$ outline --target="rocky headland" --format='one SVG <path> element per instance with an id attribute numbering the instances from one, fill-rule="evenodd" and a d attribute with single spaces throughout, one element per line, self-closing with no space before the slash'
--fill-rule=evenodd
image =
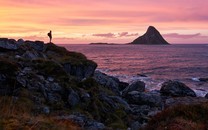
<path id="1" fill-rule="evenodd" d="M 155 27 L 151 26 L 149 26 L 145 34 L 139 37 L 129 44 L 148 45 L 169 45 L 169 43 L 164 39 L 160 33 Z"/>
<path id="2" fill-rule="evenodd" d="M 208 96 L 204 97 L 196 97 L 196 93 L 183 83 L 176 81 L 167 81 L 163 83 L 160 90 L 150 91 L 146 91 L 144 82 L 140 81 L 136 81 L 130 84 L 123 82 L 116 78 L 105 74 L 96 70 L 97 64 L 89 59 L 81 53 L 68 51 L 63 47 L 59 47 L 52 43 L 45 43 L 41 41 L 24 41 L 22 38 L 17 41 L 13 39 L 0 38 L 0 102 L 1 106 L 0 115 L 0 129 L 70 129 L 77 130 L 81 129 L 86 130 L 115 130 L 162 129 L 176 129 L 181 127 L 185 129 L 203 129 L 207 128 L 208 102 Z"/>

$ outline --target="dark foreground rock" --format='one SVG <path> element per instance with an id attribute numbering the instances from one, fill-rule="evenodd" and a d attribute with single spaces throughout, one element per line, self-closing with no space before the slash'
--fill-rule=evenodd
<path id="1" fill-rule="evenodd" d="M 0 38 L 0 50 L 4 51 L 8 51 L 11 50 L 9 51 L 13 50 L 17 50 L 18 47 L 16 43 L 16 40 L 12 39 L 4 38 Z"/>
<path id="2" fill-rule="evenodd" d="M 82 128 L 80 129 L 89 130 L 104 130 L 106 128 L 104 124 L 96 121 L 89 118 L 84 115 L 78 114 L 74 114 L 72 115 L 64 116 L 60 116 L 55 119 L 59 120 L 64 121 L 66 120 L 71 121 L 77 124 Z"/>
<path id="3" fill-rule="evenodd" d="M 144 92 L 132 91 L 133 92 L 129 92 L 126 97 L 127 101 L 132 104 L 144 105 L 155 106 L 161 106 L 162 104 L 162 100 L 160 95 L 155 93 L 148 92 Z"/>
<path id="4" fill-rule="evenodd" d="M 152 26 L 149 26 L 145 34 L 139 37 L 129 44 L 136 44 L 151 45 L 166 45 L 170 44 L 166 41 L 165 40 L 156 28 Z"/>
<path id="5" fill-rule="evenodd" d="M 179 97 L 175 98 L 170 98 L 165 100 L 165 107 L 170 107 L 178 105 L 188 105 L 199 104 L 203 103 L 208 102 L 208 99 L 201 97 Z"/>
<path id="6" fill-rule="evenodd" d="M 166 95 L 179 97 L 188 96 L 196 97 L 196 96 L 195 92 L 188 87 L 183 83 L 176 81 L 168 81 L 163 83 L 161 88 L 160 91 L 162 94 Z"/>
<path id="7" fill-rule="evenodd" d="M 208 92 L 205 96 L 205 98 L 207 98 L 208 100 Z"/>

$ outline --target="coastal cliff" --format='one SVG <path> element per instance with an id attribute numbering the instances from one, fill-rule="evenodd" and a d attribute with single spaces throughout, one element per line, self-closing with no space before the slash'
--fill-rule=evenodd
<path id="1" fill-rule="evenodd" d="M 194 125 L 194 119 L 202 118 L 200 126 L 191 125 L 189 129 L 198 128 L 202 129 L 207 127 L 207 117 L 202 117 L 203 115 L 196 112 L 203 111 L 206 116 L 208 113 L 208 99 L 197 97 L 194 91 L 184 84 L 177 81 L 167 81 L 163 83 L 160 90 L 147 91 L 145 87 L 145 83 L 141 81 L 136 81 L 130 84 L 121 81 L 117 78 L 105 74 L 96 70 L 97 64 L 89 59 L 81 53 L 68 51 L 64 47 L 60 47 L 52 43 L 45 44 L 43 41 L 25 41 L 22 39 L 17 40 L 5 38 L 0 38 L 0 103 L 1 107 L 0 114 L 0 129 L 63 129 L 106 130 L 111 130 L 115 129 L 119 130 L 128 129 L 135 130 L 140 129 L 152 129 L 161 128 L 160 122 L 164 128 L 169 126 L 169 124 L 182 120 L 186 123 L 192 121 Z M 192 112 L 196 115 L 187 118 L 188 114 L 177 115 L 177 111 L 187 111 Z M 169 116 L 170 120 L 164 123 L 164 118 Z M 176 117 L 180 116 L 180 120 Z"/>
<path id="2" fill-rule="evenodd" d="M 155 27 L 151 26 L 149 26 L 145 34 L 139 37 L 129 44 L 135 44 L 150 45 L 168 45 L 169 43 L 164 39 L 160 33 Z"/>

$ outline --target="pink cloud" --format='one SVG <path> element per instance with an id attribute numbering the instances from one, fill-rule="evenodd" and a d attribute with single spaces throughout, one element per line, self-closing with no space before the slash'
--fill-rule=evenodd
<path id="1" fill-rule="evenodd" d="M 164 37 L 175 38 L 184 39 L 197 38 L 208 38 L 208 36 L 204 36 L 199 33 L 193 34 L 181 34 L 175 33 L 171 33 L 169 34 L 163 34 Z"/>
<path id="2" fill-rule="evenodd" d="M 92 36 L 102 37 L 109 38 L 115 38 L 115 34 L 111 33 L 106 33 L 102 34 L 92 34 Z"/>
<path id="3" fill-rule="evenodd" d="M 128 32 L 121 32 L 123 33 L 118 33 L 118 36 L 121 37 L 125 37 L 138 36 L 138 33 L 133 33 L 129 34 Z"/>

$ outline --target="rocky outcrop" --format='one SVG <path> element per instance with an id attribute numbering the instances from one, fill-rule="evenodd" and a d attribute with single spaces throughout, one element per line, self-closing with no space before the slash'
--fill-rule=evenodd
<path id="1" fill-rule="evenodd" d="M 16 40 L 12 39 L 4 38 L 0 38 L 0 50 L 4 51 L 8 51 L 11 50 L 9 51 L 13 50 L 17 50 L 18 47 L 16 43 Z"/>
<path id="2" fill-rule="evenodd" d="M 74 65 L 69 62 L 67 63 L 68 62 L 62 64 L 66 72 L 71 75 L 75 76 L 81 79 L 89 77 L 93 75 L 95 70 L 97 66 L 98 65 L 92 62 L 91 64 L 86 64 Z"/>
<path id="3" fill-rule="evenodd" d="M 132 91 L 144 92 L 145 90 L 145 83 L 141 81 L 136 81 L 134 82 L 127 87 L 122 91 L 122 95 L 124 96 L 128 93 Z"/>
<path id="4" fill-rule="evenodd" d="M 208 99 L 201 97 L 179 97 L 175 98 L 169 98 L 165 100 L 165 107 L 170 107 L 178 105 L 188 105 L 199 104 L 203 103 L 208 102 Z"/>
<path id="5" fill-rule="evenodd" d="M 163 95 L 167 95 L 171 96 L 180 97 L 189 96 L 196 97 L 196 96 L 195 92 L 188 87 L 183 83 L 177 81 L 173 81 L 169 80 L 171 81 L 167 81 L 163 83 L 161 88 L 160 91 Z"/>
<path id="6" fill-rule="evenodd" d="M 208 100 L 208 92 L 205 96 L 205 98 L 207 98 Z"/>
<path id="7" fill-rule="evenodd" d="M 145 34 L 139 37 L 129 44 L 136 44 L 151 45 L 168 45 L 169 43 L 164 39 L 160 33 L 155 27 L 151 26 L 149 26 Z"/>
<path id="8" fill-rule="evenodd" d="M 61 124 L 65 122 L 76 124 L 79 128 L 92 130 L 115 129 L 138 129 L 144 126 L 151 118 L 164 109 L 164 106 L 167 107 L 182 103 L 205 102 L 205 98 L 185 97 L 179 97 L 182 96 L 195 96 L 195 93 L 182 83 L 174 81 L 169 81 L 164 83 L 160 91 L 145 91 L 145 83 L 141 81 L 136 81 L 131 84 L 119 81 L 119 79 L 105 74 L 99 71 L 95 71 L 97 64 L 92 61 L 87 59 L 87 57 L 80 53 L 67 51 L 65 48 L 56 46 L 55 44 L 45 44 L 40 41 L 25 41 L 21 39 L 16 42 L 15 40 L 1 39 L 3 41 L 2 47 L 0 44 L 0 97 L 10 97 L 15 102 L 10 105 L 17 104 L 22 107 L 18 109 L 21 110 L 25 107 L 21 105 L 27 103 L 25 109 L 31 108 L 31 115 L 45 115 L 44 119 L 48 116 Z M 11 109 L 15 110 L 16 106 Z M 12 48 L 13 44 L 16 48 Z M 175 98 L 176 96 L 180 98 Z"/>
<path id="9" fill-rule="evenodd" d="M 148 92 L 144 93 L 146 92 L 131 91 L 133 92 L 129 92 L 126 97 L 127 101 L 131 104 L 143 105 L 156 106 L 161 106 L 162 104 L 162 100 L 160 95 L 155 93 Z"/>
<path id="10" fill-rule="evenodd" d="M 82 128 L 80 129 L 89 130 L 103 130 L 107 127 L 104 124 L 91 119 L 90 118 L 85 116 L 85 115 L 78 114 L 74 114 L 72 115 L 60 116 L 55 119 L 59 120 L 64 121 L 68 120 L 66 121 L 71 121 L 77 124 Z"/>
<path id="11" fill-rule="evenodd" d="M 117 94 L 121 93 L 119 91 L 119 80 L 117 78 L 110 76 L 107 75 L 99 71 L 95 71 L 93 78 L 100 84 L 108 88 Z"/>

